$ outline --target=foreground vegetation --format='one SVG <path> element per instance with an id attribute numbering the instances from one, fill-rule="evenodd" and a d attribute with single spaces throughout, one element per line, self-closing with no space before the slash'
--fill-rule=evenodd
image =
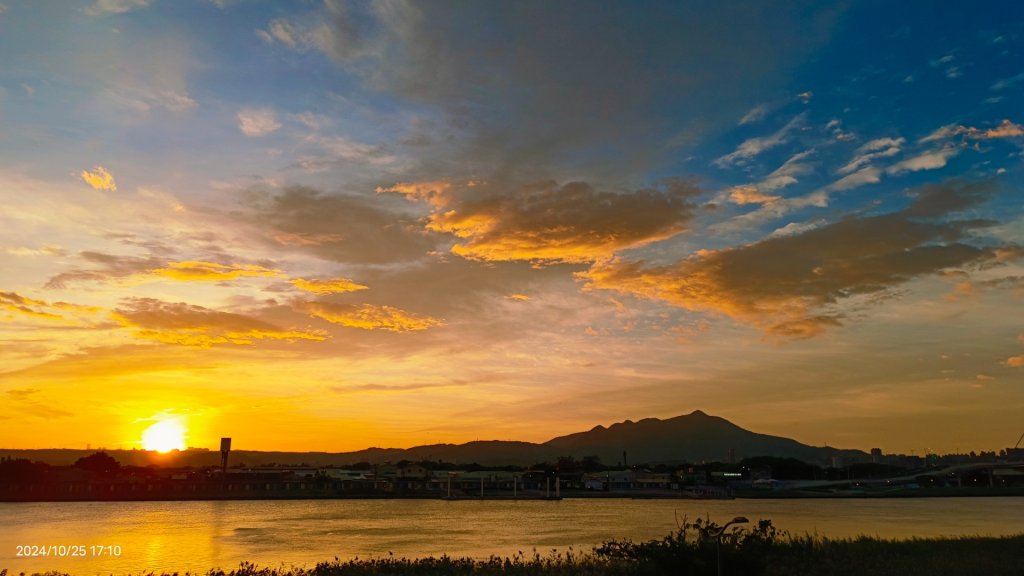
<path id="1" fill-rule="evenodd" d="M 699 520 L 692 522 L 684 521 L 677 531 L 662 539 L 638 543 L 627 541 L 609 541 L 585 555 L 571 552 L 493 557 L 483 560 L 449 557 L 410 559 L 391 556 L 320 563 L 312 568 L 262 568 L 246 562 L 233 571 L 211 570 L 206 576 L 407 576 L 644 576 L 648 575 L 699 576 L 729 575 L 734 576 L 971 576 L 1024 576 L 1024 534 L 1010 537 L 969 537 L 894 541 L 865 537 L 837 540 L 808 536 L 793 536 L 779 531 L 766 519 L 749 529 L 737 527 L 727 530 L 716 524 Z M 62 576 L 56 572 L 45 576 Z"/>

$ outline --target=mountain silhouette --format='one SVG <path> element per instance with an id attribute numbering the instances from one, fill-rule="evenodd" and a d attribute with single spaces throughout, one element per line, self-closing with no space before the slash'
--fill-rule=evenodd
<path id="1" fill-rule="evenodd" d="M 257 466 L 270 464 L 287 465 L 341 466 L 362 462 L 376 463 L 425 460 L 488 465 L 515 465 L 526 466 L 545 461 L 552 462 L 563 455 L 579 459 L 596 455 L 603 464 L 674 464 L 716 461 L 728 462 L 732 456 L 737 460 L 758 456 L 789 457 L 817 464 L 828 464 L 833 456 L 861 459 L 867 456 L 863 451 L 805 445 L 792 439 L 750 432 L 722 418 L 697 411 L 668 419 L 648 418 L 635 422 L 628 420 L 605 427 L 600 425 L 588 431 L 557 437 L 541 444 L 515 441 L 477 441 L 460 444 L 431 444 L 404 449 L 394 448 L 372 448 L 350 452 L 272 452 L 237 450 L 232 452 L 231 463 Z M 68 465 L 93 451 L 61 449 L 57 450 L 0 450 L 0 455 L 44 461 L 53 464 Z M 160 465 L 191 466 L 213 466 L 219 464 L 219 451 L 189 450 L 176 454 L 160 455 Z M 109 454 L 125 465 L 145 465 L 154 463 L 152 454 L 137 450 L 107 450 Z"/>

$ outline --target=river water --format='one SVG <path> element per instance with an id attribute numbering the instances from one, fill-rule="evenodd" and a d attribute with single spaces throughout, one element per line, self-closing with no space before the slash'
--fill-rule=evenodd
<path id="1" fill-rule="evenodd" d="M 588 552 L 596 545 L 611 539 L 643 540 L 662 537 L 676 528 L 677 519 L 703 517 L 722 523 L 741 514 L 754 522 L 762 518 L 771 519 L 776 527 L 795 533 L 807 533 L 838 538 L 863 534 L 891 538 L 973 535 L 1004 535 L 1024 533 L 1024 498 L 969 498 L 772 500 L 694 500 L 567 499 L 560 501 L 329 500 L 22 503 L 0 503 L 0 568 L 13 575 L 54 570 L 78 575 L 177 572 L 203 573 L 212 568 L 232 569 L 243 560 L 270 567 L 312 566 L 321 561 L 385 555 L 416 557 L 445 554 L 476 557 L 570 550 Z M 68 555 L 75 546 L 84 556 L 17 557 L 21 546 L 65 546 Z M 120 555 L 112 556 L 106 546 L 118 546 Z"/>

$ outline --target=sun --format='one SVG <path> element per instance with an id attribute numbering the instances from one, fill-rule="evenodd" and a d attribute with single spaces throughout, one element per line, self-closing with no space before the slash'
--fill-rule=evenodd
<path id="1" fill-rule="evenodd" d="M 142 434 L 143 449 L 161 452 L 168 452 L 172 450 L 184 450 L 186 446 L 185 441 L 186 430 L 182 424 L 176 419 L 167 419 L 155 423 L 148 427 Z"/>

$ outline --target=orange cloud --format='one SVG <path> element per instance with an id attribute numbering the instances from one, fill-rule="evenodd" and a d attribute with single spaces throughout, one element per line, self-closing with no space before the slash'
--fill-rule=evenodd
<path id="1" fill-rule="evenodd" d="M 995 248 L 974 246 L 960 241 L 974 228 L 986 225 L 980 221 L 943 222 L 930 219 L 972 206 L 986 199 L 992 190 L 989 185 L 953 184 L 925 187 L 906 211 L 877 216 L 850 218 L 798 234 L 774 237 L 742 247 L 716 251 L 703 251 L 672 265 L 656 266 L 616 259 L 595 264 L 590 270 L 576 274 L 591 289 L 607 289 L 665 302 L 689 310 L 719 313 L 783 337 L 810 337 L 840 323 L 843 316 L 836 304 L 852 296 L 883 292 L 918 276 L 939 273 L 950 268 L 994 261 L 998 256 Z"/>
<path id="2" fill-rule="evenodd" d="M 177 280 L 186 281 L 217 281 L 230 280 L 242 277 L 279 277 L 284 276 L 284 272 L 256 265 L 225 265 L 211 262 L 197 261 L 169 262 L 166 268 L 151 270 L 152 274 L 163 276 Z"/>
<path id="3" fill-rule="evenodd" d="M 81 178 L 96 190 L 106 190 L 116 192 L 117 188 L 113 177 L 106 169 L 101 166 L 95 166 L 92 171 L 85 170 L 80 173 Z"/>
<path id="4" fill-rule="evenodd" d="M 530 299 L 530 297 L 526 295 L 522 294 L 509 294 L 505 298 L 515 301 L 526 301 Z"/>
<path id="5" fill-rule="evenodd" d="M 381 329 L 396 332 L 420 331 L 443 325 L 442 321 L 430 317 L 412 314 L 399 309 L 388 306 L 377 306 L 369 304 L 355 305 L 343 305 L 320 302 L 307 301 L 296 303 L 295 307 L 299 310 L 332 323 L 339 324 L 344 326 L 369 330 Z"/>
<path id="6" fill-rule="evenodd" d="M 0 310 L 5 310 L 9 313 L 43 319 L 61 321 L 74 324 L 79 324 L 81 319 L 74 316 L 91 315 L 103 310 L 97 307 L 78 305 L 65 302 L 50 302 L 28 298 L 13 292 L 0 292 Z"/>
<path id="7" fill-rule="evenodd" d="M 323 295 L 358 291 L 368 289 L 368 287 L 344 278 L 320 280 L 315 279 L 311 280 L 297 278 L 290 281 L 293 285 L 302 290 Z"/>
<path id="8" fill-rule="evenodd" d="M 733 187 L 730 192 L 729 200 L 735 204 L 739 205 L 756 204 L 765 204 L 775 202 L 781 198 L 778 196 L 765 194 L 759 191 L 757 187 L 753 185 L 743 185 Z"/>
<path id="9" fill-rule="evenodd" d="M 436 207 L 441 207 L 445 205 L 450 201 L 450 197 L 447 193 L 452 187 L 451 183 L 444 181 L 434 181 L 430 182 L 421 182 L 397 183 L 388 187 L 384 187 L 380 186 L 376 188 L 376 193 L 398 193 L 404 195 L 408 199 L 414 201 L 422 200 Z M 473 181 L 467 185 L 471 187 L 476 186 Z"/>
<path id="10" fill-rule="evenodd" d="M 322 341 L 328 338 L 327 332 L 317 331 L 285 330 L 260 320 L 239 314 L 222 312 L 194 305 L 166 302 L 150 298 L 132 298 L 124 301 L 123 306 L 112 313 L 112 318 L 123 326 L 135 329 L 134 335 L 139 338 L 174 344 L 206 348 L 219 344 L 252 345 L 258 340 L 280 340 L 294 342 L 299 340 Z"/>
<path id="11" fill-rule="evenodd" d="M 1017 356 L 1009 357 L 1006 361 L 1006 365 L 1010 367 L 1024 367 L 1024 355 L 1019 355 Z"/>
<path id="12" fill-rule="evenodd" d="M 1020 137 L 1024 136 L 1024 126 L 1014 123 L 1005 118 L 996 128 L 986 130 L 981 133 L 981 137 L 986 139 L 1005 138 Z"/>
<path id="13" fill-rule="evenodd" d="M 441 191 L 421 187 L 395 188 L 413 199 L 426 197 L 435 208 L 428 220 L 427 230 L 450 234 L 464 241 L 453 246 L 452 252 L 468 259 L 490 261 L 531 261 L 537 263 L 587 263 L 609 258 L 617 252 L 670 238 L 683 231 L 692 214 L 693 205 L 688 201 L 700 191 L 686 181 L 668 181 L 661 189 L 646 189 L 627 194 L 596 191 L 586 182 L 572 182 L 561 186 L 551 181 L 537 183 L 509 193 L 498 191 L 488 194 L 475 187 L 472 195 L 458 196 L 446 188 Z"/>

